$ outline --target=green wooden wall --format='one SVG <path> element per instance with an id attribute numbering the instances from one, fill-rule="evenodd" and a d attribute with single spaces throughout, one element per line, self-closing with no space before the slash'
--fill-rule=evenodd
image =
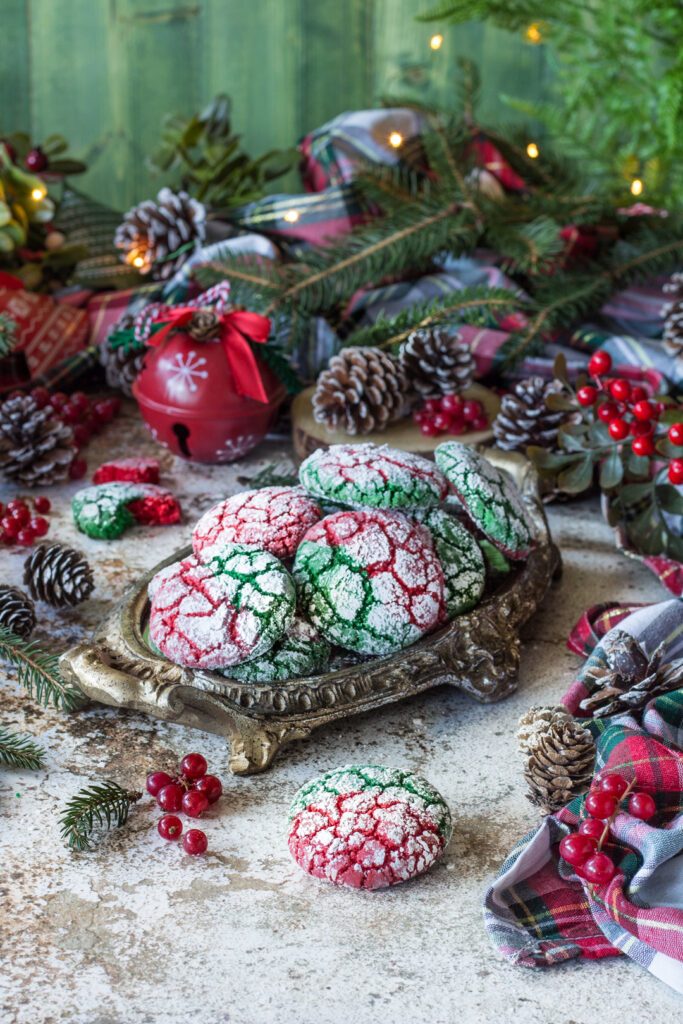
<path id="1" fill-rule="evenodd" d="M 431 7 L 434 0 L 63 0 L 0 0 L 0 131 L 29 130 L 37 140 L 56 130 L 66 135 L 75 156 L 87 156 L 91 167 L 81 186 L 91 194 L 121 209 L 154 193 L 160 184 L 145 168 L 145 155 L 157 140 L 161 115 L 170 110 L 192 113 L 219 91 L 229 92 L 234 102 L 234 125 L 254 155 L 270 147 L 287 147 L 313 128 L 343 110 L 370 106 L 382 96 L 409 96 L 443 104 L 454 94 L 459 54 L 478 62 L 483 81 L 480 117 L 511 117 L 499 101 L 501 92 L 536 99 L 545 77 L 543 50 L 481 23 L 447 28 L 415 22 L 414 15 Z M 439 30 L 445 38 L 440 50 L 430 50 L 429 38 Z"/>

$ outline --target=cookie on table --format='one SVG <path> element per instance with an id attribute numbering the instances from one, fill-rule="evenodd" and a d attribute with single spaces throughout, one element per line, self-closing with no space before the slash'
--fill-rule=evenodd
<path id="1" fill-rule="evenodd" d="M 486 580 L 486 571 L 484 557 L 474 537 L 458 520 L 441 509 L 415 510 L 411 515 L 430 531 L 444 574 L 444 595 L 446 620 L 470 610 L 477 604 L 484 591 Z"/>
<path id="2" fill-rule="evenodd" d="M 159 465 L 157 459 L 142 457 L 131 457 L 112 460 L 100 465 L 93 475 L 93 483 L 97 484 L 117 481 L 159 484 Z"/>
<path id="3" fill-rule="evenodd" d="M 471 520 L 499 550 L 513 560 L 526 558 L 535 545 L 535 528 L 526 504 L 510 475 L 495 467 L 471 447 L 455 442 L 446 442 L 436 447 L 435 456 L 437 464 L 447 477 L 455 493 Z"/>
<path id="4" fill-rule="evenodd" d="M 358 509 L 339 512 L 322 520 L 309 529 L 297 550 L 293 568 L 301 610 L 329 642 L 362 654 L 385 655 L 409 646 L 437 626 L 444 598 L 444 574 L 428 530 L 402 513 L 377 509 Z"/>
<path id="5" fill-rule="evenodd" d="M 151 640 L 162 653 L 172 661 L 191 668 L 222 669 L 261 656 L 271 649 L 290 625 L 295 611 L 295 587 L 283 564 L 270 553 L 242 545 L 225 545 L 204 565 L 193 555 L 161 570 L 149 584 L 150 609 L 149 630 Z"/>
<path id="6" fill-rule="evenodd" d="M 319 448 L 302 463 L 299 472 L 300 483 L 310 493 L 319 498 L 355 507 L 408 509 L 438 505 L 449 491 L 448 483 L 442 472 L 430 461 L 414 454 L 398 450 L 385 445 L 365 444 L 334 445 L 325 450 Z"/>
<path id="7" fill-rule="evenodd" d="M 232 496 L 212 507 L 200 519 L 193 530 L 192 543 L 194 552 L 203 559 L 206 552 L 217 544 L 228 543 L 252 544 L 281 558 L 291 557 L 308 528 L 323 516 L 318 504 L 299 487 L 274 486 L 255 490 L 248 490 Z"/>
<path id="8" fill-rule="evenodd" d="M 426 871 L 438 860 L 449 841 L 452 830 L 451 814 L 445 801 L 435 788 L 421 776 L 406 770 L 374 765 L 353 765 L 335 769 L 304 785 L 296 794 L 289 813 L 288 845 L 292 857 L 301 868 L 314 877 L 358 889 L 374 890 L 404 882 Z"/>
<path id="9" fill-rule="evenodd" d="M 243 682 L 256 682 L 285 681 L 309 676 L 325 671 L 328 665 L 330 654 L 330 646 L 315 627 L 299 615 L 295 615 L 290 625 L 283 635 L 266 654 L 226 671 L 226 675 Z"/>
<path id="10" fill-rule="evenodd" d="M 181 521 L 180 507 L 174 496 L 164 488 L 151 484 L 112 481 L 108 483 L 98 484 L 79 490 L 72 499 L 72 509 L 76 526 L 82 532 L 95 539 L 113 539 L 119 536 L 129 527 L 135 524 L 171 524 Z"/>

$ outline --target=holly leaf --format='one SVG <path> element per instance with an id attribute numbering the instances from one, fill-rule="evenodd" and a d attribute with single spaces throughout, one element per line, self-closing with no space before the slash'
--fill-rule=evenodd
<path id="1" fill-rule="evenodd" d="M 574 456 L 567 455 L 557 452 L 552 452 L 545 448 L 538 446 L 527 446 L 526 451 L 527 457 L 531 460 L 535 467 L 543 474 L 552 475 L 574 461 Z"/>
<path id="2" fill-rule="evenodd" d="M 604 445 L 610 443 L 611 439 L 607 425 L 598 420 L 589 425 L 588 435 L 591 442 L 596 445 Z"/>
<path id="3" fill-rule="evenodd" d="M 670 484 L 660 484 L 654 487 L 655 500 L 660 509 L 665 512 L 679 516 L 683 515 L 683 494 L 674 486 Z"/>
<path id="4" fill-rule="evenodd" d="M 555 378 L 559 380 L 568 388 L 570 387 L 566 358 L 563 352 L 561 352 L 556 355 L 553 366 L 553 371 Z"/>
<path id="5" fill-rule="evenodd" d="M 558 488 L 566 493 L 575 494 L 579 493 L 589 488 L 593 479 L 593 456 L 589 454 L 573 465 L 559 474 L 557 481 Z"/>
<path id="6" fill-rule="evenodd" d="M 620 504 L 624 507 L 637 503 L 646 495 L 650 488 L 650 483 L 635 483 L 624 485 L 619 492 Z"/>
<path id="7" fill-rule="evenodd" d="M 630 447 L 626 452 L 626 471 L 629 477 L 642 478 L 649 476 L 650 464 L 650 459 L 646 456 L 639 456 L 634 453 Z"/>
<path id="8" fill-rule="evenodd" d="M 679 446 L 673 445 L 671 441 L 666 436 L 656 442 L 655 447 L 658 452 L 667 458 L 673 458 L 680 457 L 681 450 Z"/>
<path id="9" fill-rule="evenodd" d="M 624 469 L 622 459 L 618 448 L 614 448 L 602 462 L 600 467 L 599 482 L 600 488 L 605 491 L 613 489 L 618 486 L 623 478 Z"/>
<path id="10" fill-rule="evenodd" d="M 57 160 L 50 160 L 49 167 L 49 172 L 62 175 L 69 175 L 82 173 L 87 170 L 87 165 L 81 161 L 70 159 L 59 159 Z"/>
<path id="11" fill-rule="evenodd" d="M 683 408 L 678 407 L 664 410 L 659 417 L 659 421 L 664 424 L 669 425 L 674 423 L 683 422 Z"/>
<path id="12" fill-rule="evenodd" d="M 577 407 L 575 403 L 568 397 L 556 392 L 550 392 L 546 398 L 546 407 L 552 411 L 575 411 Z"/>
<path id="13" fill-rule="evenodd" d="M 572 433 L 568 431 L 563 431 L 558 434 L 559 445 L 564 451 L 571 452 L 582 452 L 586 450 L 586 446 L 583 442 L 582 438 L 576 436 Z"/>

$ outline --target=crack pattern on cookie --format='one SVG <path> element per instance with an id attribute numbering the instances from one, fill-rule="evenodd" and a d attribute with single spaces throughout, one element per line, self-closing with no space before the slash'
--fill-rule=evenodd
<path id="1" fill-rule="evenodd" d="M 383 445 L 363 444 L 334 445 L 326 450 L 318 449 L 302 463 L 299 473 L 300 482 L 306 490 L 317 497 L 356 507 L 367 507 L 407 509 L 437 505 L 448 492 L 448 483 L 442 472 L 431 462 L 419 456 Z"/>
<path id="2" fill-rule="evenodd" d="M 442 796 L 424 778 L 411 772 L 390 767 L 361 765 L 338 768 L 303 786 L 296 795 L 290 809 L 288 843 L 291 856 L 303 870 L 315 877 L 340 885 L 371 890 L 404 882 L 428 870 L 441 855 L 451 836 L 452 826 L 450 811 Z"/>
<path id="3" fill-rule="evenodd" d="M 266 654 L 225 671 L 226 675 L 243 682 L 255 682 L 286 681 L 316 674 L 326 670 L 330 655 L 330 646 L 315 627 L 299 615 L 295 615 L 291 624 L 284 634 Z"/>
<path id="4" fill-rule="evenodd" d="M 281 563 L 270 553 L 241 545 L 226 545 L 215 553 L 208 563 L 203 564 L 193 555 L 160 571 L 149 584 L 148 592 L 151 602 L 149 626 L 151 640 L 161 652 L 172 661 L 191 668 L 217 669 L 229 667 L 260 656 L 269 651 L 290 625 L 295 612 L 295 588 L 290 575 Z"/>
<path id="5" fill-rule="evenodd" d="M 444 613 L 441 618 L 446 621 L 473 608 L 482 596 L 486 579 L 485 563 L 481 550 L 471 533 L 451 515 L 440 509 L 414 510 L 413 517 L 430 531 L 436 552 L 441 562 L 444 576 Z"/>
<path id="6" fill-rule="evenodd" d="M 320 521 L 307 532 L 296 553 L 293 570 L 302 611 L 328 641 L 362 654 L 386 655 L 408 646 L 437 626 L 444 595 L 443 572 L 428 530 L 399 512 L 365 509 L 339 512 Z"/>
<path id="7" fill-rule="evenodd" d="M 194 553 L 204 560 L 216 544 L 229 543 L 251 544 L 270 552 L 281 559 L 293 556 L 301 539 L 310 526 L 319 520 L 322 514 L 318 504 L 300 488 L 275 486 L 242 492 L 226 499 L 208 510 L 198 522 L 193 532 L 192 541 Z"/>
<path id="8" fill-rule="evenodd" d="M 496 468 L 472 448 L 456 442 L 445 442 L 437 447 L 435 454 L 437 465 L 442 469 L 471 520 L 499 550 L 512 559 L 522 559 L 528 555 L 535 545 L 535 531 L 533 521 L 518 489 L 509 474 Z"/>
<path id="9" fill-rule="evenodd" d="M 135 523 L 148 524 L 168 524 L 181 521 L 180 507 L 174 496 L 163 488 L 152 484 L 113 481 L 88 487 L 76 492 L 72 500 L 72 509 L 76 526 L 82 532 L 95 539 L 114 539 Z"/>

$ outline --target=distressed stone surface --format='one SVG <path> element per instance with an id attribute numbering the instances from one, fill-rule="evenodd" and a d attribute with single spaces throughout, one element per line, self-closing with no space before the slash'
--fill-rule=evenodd
<path id="1" fill-rule="evenodd" d="M 653 602 L 666 595 L 646 569 L 616 553 L 594 501 L 552 506 L 549 520 L 564 557 L 565 576 L 525 632 L 519 692 L 500 704 L 485 707 L 446 687 L 319 731 L 307 742 L 287 747 L 270 772 L 247 779 L 228 775 L 226 746 L 220 738 L 98 707 L 73 717 L 41 709 L 19 692 L 11 672 L 0 670 L 3 723 L 39 737 L 50 752 L 45 773 L 0 773 L 0 1019 L 8 1024 L 185 1024 L 196 1019 L 208 1024 L 413 1024 L 521 1022 L 525 1024 L 592 1024 L 670 1018 L 680 1014 L 680 998 L 625 958 L 532 971 L 507 965 L 490 946 L 480 918 L 482 893 L 511 847 L 538 819 L 526 799 L 514 734 L 519 715 L 534 703 L 556 703 L 581 662 L 564 647 L 567 633 L 587 605 L 610 598 Z M 421 879 L 382 893 L 358 893 L 317 882 L 298 870 L 286 850 L 287 810 L 297 788 L 318 773 L 345 763 L 401 765 L 425 775 L 449 802 L 455 831 L 442 861 Z M 138 454 L 160 457 L 163 484 L 181 499 L 185 523 L 170 527 L 134 527 L 116 542 L 94 541 L 77 533 L 71 520 L 70 498 L 83 482 L 53 489 L 50 539 L 69 542 L 85 551 L 94 567 L 97 589 L 86 604 L 60 614 L 40 605 L 37 638 L 63 648 L 95 626 L 109 605 L 143 571 L 188 540 L 193 521 L 217 500 L 242 488 L 235 476 L 250 473 L 288 446 L 267 444 L 235 466 L 211 467 L 187 465 L 154 445 L 130 406 L 86 451 L 91 472 L 105 458 Z M 88 781 L 110 777 L 125 785 L 141 785 L 148 770 L 167 767 L 194 748 L 203 751 L 224 782 L 225 796 L 203 821 L 210 845 L 207 857 L 192 859 L 158 837 L 151 797 L 138 804 L 125 831 L 109 834 L 92 854 L 70 854 L 59 842 L 58 807 Z M 2 580 L 19 583 L 25 553 L 2 548 Z M 9 488 L 0 488 L 0 501 L 15 496 Z"/>

